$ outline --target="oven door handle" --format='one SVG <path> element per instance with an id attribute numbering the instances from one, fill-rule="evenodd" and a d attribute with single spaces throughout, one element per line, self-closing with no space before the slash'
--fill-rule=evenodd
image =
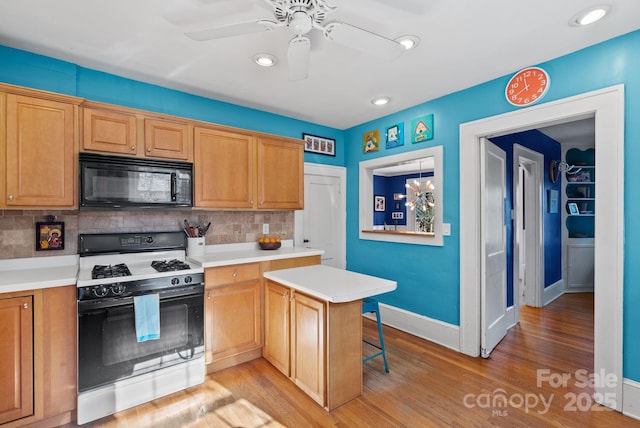
<path id="1" fill-rule="evenodd" d="M 99 299 L 80 301 L 77 302 L 78 308 L 78 313 L 80 314 L 102 309 L 116 307 L 120 307 L 134 304 L 134 300 L 133 296 L 128 296 L 126 297 L 114 297 Z M 204 296 L 204 285 L 195 285 L 193 286 L 175 288 L 168 290 L 162 290 L 158 292 L 160 303 L 177 299 Z M 147 294 L 154 294 L 152 290 L 150 293 L 144 293 Z"/>

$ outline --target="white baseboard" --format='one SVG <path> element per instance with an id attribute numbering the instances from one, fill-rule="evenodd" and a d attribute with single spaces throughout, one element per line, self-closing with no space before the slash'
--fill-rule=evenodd
<path id="1" fill-rule="evenodd" d="M 381 320 L 383 324 L 411 334 L 454 350 L 460 352 L 459 327 L 451 324 L 436 320 L 395 307 L 381 303 L 379 303 Z M 375 320 L 374 314 L 363 314 L 367 317 Z"/>
<path id="2" fill-rule="evenodd" d="M 623 414 L 632 418 L 640 420 L 640 383 L 638 382 L 627 379 L 623 379 L 623 395 L 622 412 Z"/>
<path id="3" fill-rule="evenodd" d="M 543 289 L 543 306 L 547 305 L 564 294 L 565 290 L 564 289 L 564 280 L 560 278 L 560 280 L 549 286 Z"/>

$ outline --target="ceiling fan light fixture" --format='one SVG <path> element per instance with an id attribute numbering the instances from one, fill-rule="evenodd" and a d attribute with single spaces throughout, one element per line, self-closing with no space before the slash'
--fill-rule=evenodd
<path id="1" fill-rule="evenodd" d="M 570 26 L 577 26 L 577 27 L 589 25 L 598 21 L 605 17 L 609 10 L 609 6 L 597 6 L 595 7 L 589 8 L 582 11 L 573 16 L 569 22 Z"/>
<path id="2" fill-rule="evenodd" d="M 414 48 L 419 44 L 420 40 L 417 36 L 411 35 L 407 35 L 396 38 L 395 41 L 401 44 L 405 49 L 406 50 L 410 50 Z"/>
<path id="3" fill-rule="evenodd" d="M 377 106 L 382 106 L 387 104 L 390 102 L 391 98 L 386 96 L 382 96 L 380 97 L 376 97 L 371 100 L 371 103 Z"/>
<path id="4" fill-rule="evenodd" d="M 260 54 L 255 54 L 253 57 L 254 62 L 259 65 L 265 67 L 270 67 L 276 65 L 278 61 L 277 57 L 273 55 L 265 53 L 258 53 Z"/>

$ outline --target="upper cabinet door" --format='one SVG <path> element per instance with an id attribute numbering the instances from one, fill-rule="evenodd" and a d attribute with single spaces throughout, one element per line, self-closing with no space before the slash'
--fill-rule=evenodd
<path id="1" fill-rule="evenodd" d="M 186 123 L 177 122 L 153 119 L 144 119 L 145 134 L 145 156 L 184 160 L 189 160 L 191 152 L 190 147 L 190 126 Z"/>
<path id="2" fill-rule="evenodd" d="M 254 139 L 250 134 L 238 133 L 207 128 L 195 127 L 194 132 L 194 180 L 195 208 L 206 208 L 249 209 L 255 208 L 254 185 Z"/>
<path id="3" fill-rule="evenodd" d="M 303 142 L 284 138 L 265 136 L 260 136 L 257 140 L 257 183 L 258 209 L 303 209 L 304 203 L 304 155 Z"/>
<path id="4" fill-rule="evenodd" d="M 75 156 L 76 138 L 77 108 L 73 104 L 7 93 L 6 154 L 6 205 L 13 207 L 72 207 L 75 201 L 74 180 L 77 169 Z"/>
<path id="5" fill-rule="evenodd" d="M 120 112 L 85 107 L 83 110 L 83 142 L 82 146 L 84 150 L 90 150 L 111 153 L 134 155 L 138 154 L 138 147 L 136 139 L 136 116 Z"/>

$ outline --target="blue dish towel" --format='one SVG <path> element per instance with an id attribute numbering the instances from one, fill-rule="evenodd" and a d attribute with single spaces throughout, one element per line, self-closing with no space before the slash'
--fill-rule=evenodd
<path id="1" fill-rule="evenodd" d="M 150 340 L 156 340 L 160 338 L 160 322 L 159 299 L 159 294 L 147 294 L 149 295 L 137 296 L 134 297 L 134 301 L 135 323 L 137 342 L 142 342 Z"/>

